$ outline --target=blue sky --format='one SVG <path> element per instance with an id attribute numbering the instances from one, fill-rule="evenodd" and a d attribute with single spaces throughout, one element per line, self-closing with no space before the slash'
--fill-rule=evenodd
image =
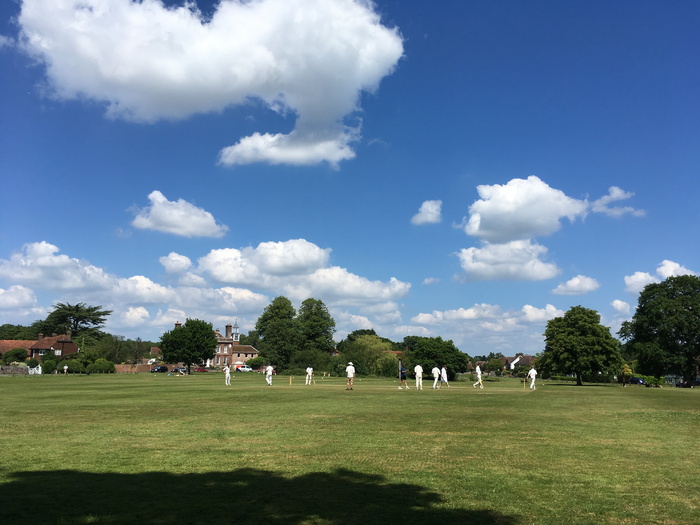
<path id="1" fill-rule="evenodd" d="M 407 335 L 441 336 L 471 355 L 542 351 L 545 322 L 577 304 L 597 310 L 614 333 L 633 313 L 642 287 L 670 276 L 699 272 L 698 214 L 700 150 L 700 4 L 693 1 L 443 1 L 439 2 L 283 0 L 197 2 L 199 13 L 176 2 L 113 0 L 27 0 L 0 4 L 0 168 L 3 197 L 0 238 L 0 323 L 28 324 L 45 316 L 55 302 L 98 304 L 113 311 L 106 328 L 110 333 L 153 340 L 187 317 L 208 320 L 216 329 L 236 320 L 245 334 L 276 295 L 288 296 L 297 307 L 308 296 L 324 301 L 337 323 L 336 341 L 355 329 L 370 328 L 397 342 Z"/>

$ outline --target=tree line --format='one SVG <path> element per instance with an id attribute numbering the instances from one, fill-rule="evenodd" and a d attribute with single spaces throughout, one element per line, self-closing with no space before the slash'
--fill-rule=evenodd
<path id="1" fill-rule="evenodd" d="M 549 320 L 544 333 L 544 350 L 535 357 L 542 378 L 557 374 L 574 375 L 579 385 L 597 375 L 633 373 L 657 377 L 672 375 L 691 381 L 697 377 L 700 364 L 700 276 L 686 275 L 667 278 L 664 282 L 647 285 L 640 294 L 636 311 L 630 320 L 623 323 L 615 338 L 608 327 L 601 324 L 599 312 L 580 306 L 571 307 L 563 316 Z M 341 373 L 348 361 L 353 361 L 359 375 L 396 376 L 399 356 L 409 370 L 418 362 L 427 370 L 435 366 L 447 366 L 449 376 L 467 371 L 469 361 L 485 361 L 487 371 L 499 368 L 501 353 L 471 358 L 451 341 L 436 337 L 407 336 L 400 343 L 378 336 L 373 329 L 356 330 L 338 343 L 334 342 L 335 322 L 323 301 L 311 298 L 304 300 L 297 312 L 288 297 L 278 296 L 266 307 L 249 334 L 241 336 L 241 343 L 251 345 L 258 350 L 260 356 L 247 362 L 254 366 L 272 364 L 279 371 L 300 372 L 310 365 L 317 371 Z M 27 327 L 7 324 L 0 326 L 0 339 L 36 339 L 38 334 L 65 333 L 69 330 L 82 351 L 70 357 L 86 365 L 101 359 L 113 362 L 135 362 L 148 354 L 153 342 L 127 339 L 121 336 L 104 333 L 102 328 L 111 311 L 84 304 L 57 303 L 48 317 Z M 189 318 L 182 327 L 162 334 L 160 346 L 165 361 L 198 364 L 214 357 L 217 343 L 211 323 Z"/>

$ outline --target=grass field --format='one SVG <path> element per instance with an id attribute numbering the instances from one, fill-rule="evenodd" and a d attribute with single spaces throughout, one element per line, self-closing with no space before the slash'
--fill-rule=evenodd
<path id="1" fill-rule="evenodd" d="M 316 379 L 316 384 L 306 388 L 303 377 L 277 377 L 270 388 L 259 374 L 235 374 L 232 387 L 224 387 L 223 375 L 210 373 L 183 377 L 154 374 L 94 376 L 42 376 L 0 377 L 3 411 L 0 427 L 0 523 L 112 523 L 263 523 L 267 524 L 594 523 L 700 523 L 700 389 L 588 386 L 540 383 L 535 393 L 524 389 L 519 381 L 487 382 L 484 390 L 474 390 L 470 383 L 454 383 L 451 389 L 398 390 L 396 380 L 364 379 L 346 392 L 342 378 Z"/>

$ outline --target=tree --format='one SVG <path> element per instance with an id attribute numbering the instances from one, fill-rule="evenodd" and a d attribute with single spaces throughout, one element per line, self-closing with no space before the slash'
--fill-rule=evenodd
<path id="1" fill-rule="evenodd" d="M 335 322 L 331 316 L 325 304 L 319 300 L 311 298 L 304 300 L 298 312 L 296 320 L 302 340 L 303 350 L 315 350 L 326 353 L 331 352 L 334 348 L 333 334 L 335 333 Z"/>
<path id="2" fill-rule="evenodd" d="M 618 333 L 627 342 L 626 347 L 638 360 L 638 369 L 644 374 L 658 376 L 669 374 L 681 375 L 686 381 L 697 377 L 700 360 L 700 277 L 689 275 L 670 277 L 662 282 L 647 285 L 640 294 L 636 311 L 632 319 L 624 323 Z"/>
<path id="3" fill-rule="evenodd" d="M 441 367 L 446 365 L 449 379 L 454 379 L 456 373 L 461 372 L 466 372 L 469 360 L 469 356 L 458 349 L 451 340 L 444 341 L 440 336 L 431 338 L 416 336 L 406 336 L 401 346 L 404 350 L 404 357 L 409 369 L 416 364 L 421 364 L 424 370 L 430 370 L 435 366 Z"/>
<path id="4" fill-rule="evenodd" d="M 187 319 L 183 325 L 161 335 L 160 346 L 164 361 L 168 363 L 183 362 L 187 367 L 189 373 L 192 364 L 199 364 L 214 357 L 217 344 L 217 340 L 211 323 L 196 319 Z"/>
<path id="5" fill-rule="evenodd" d="M 301 337 L 295 319 L 296 311 L 287 297 L 279 296 L 266 307 L 256 323 L 255 330 L 259 339 L 258 351 L 260 356 L 276 366 L 278 371 L 285 369 L 288 365 L 294 352 L 300 348 Z"/>
<path id="6" fill-rule="evenodd" d="M 574 373 L 577 379 L 577 385 L 582 385 L 582 374 L 587 373 L 595 374 L 617 369 L 622 363 L 619 343 L 610 333 L 610 329 L 600 324 L 600 315 L 595 311 L 580 306 L 576 306 L 569 309 L 564 316 L 551 319 L 548 323 L 544 334 L 545 338 L 545 348 L 538 360 L 538 365 L 544 375 L 558 372 L 562 374 Z"/>
<path id="7" fill-rule="evenodd" d="M 343 358 L 345 362 L 352 361 L 359 375 L 376 375 L 392 377 L 396 375 L 398 368 L 398 361 L 396 355 L 391 352 L 392 348 L 392 344 L 375 335 L 362 335 L 343 346 Z"/>
<path id="8" fill-rule="evenodd" d="M 106 321 L 106 318 L 113 312 L 110 310 L 102 310 L 100 306 L 89 306 L 82 302 L 74 305 L 67 303 L 56 303 L 53 310 L 44 321 L 38 321 L 32 325 L 37 332 L 50 333 L 65 333 L 70 330 L 72 339 L 75 339 L 80 336 L 90 336 L 99 338 L 102 334 L 100 329 Z"/>

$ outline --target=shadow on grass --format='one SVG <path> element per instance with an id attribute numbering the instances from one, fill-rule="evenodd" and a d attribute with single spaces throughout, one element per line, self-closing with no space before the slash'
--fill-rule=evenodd
<path id="1" fill-rule="evenodd" d="M 492 510 L 445 509 L 436 506 L 444 501 L 440 495 L 418 485 L 389 483 L 381 476 L 340 469 L 331 473 L 313 473 L 287 478 L 273 472 L 247 468 L 234 471 L 197 474 L 176 474 L 157 472 L 133 474 L 91 473 L 66 470 L 43 472 L 16 472 L 10 476 L 10 481 L 2 485 L 4 524 L 93 523 L 125 524 L 140 523 L 166 524 L 195 523 L 218 524 L 231 523 L 298 524 L 305 523 L 328 524 L 385 524 L 468 523 L 513 525 L 521 522 L 518 517 L 508 516 Z"/>

